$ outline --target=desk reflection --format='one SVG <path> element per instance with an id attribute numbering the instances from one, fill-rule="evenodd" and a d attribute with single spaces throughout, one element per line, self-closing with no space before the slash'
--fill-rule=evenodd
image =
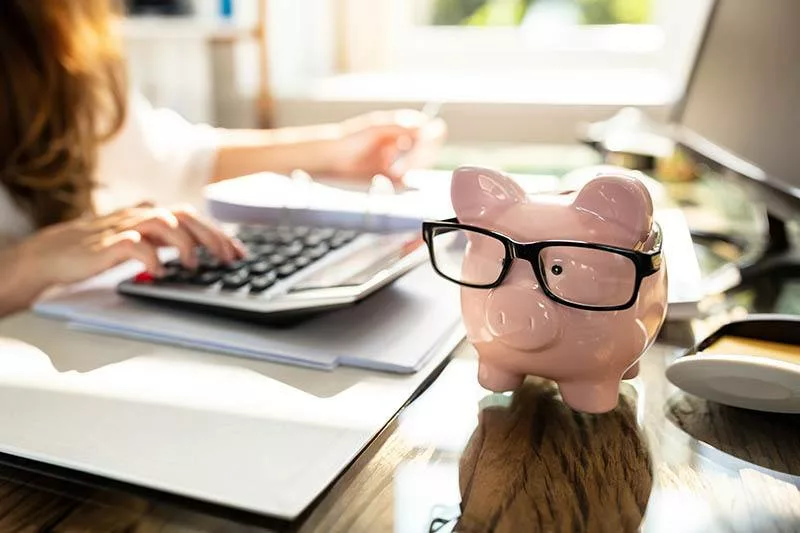
<path id="1" fill-rule="evenodd" d="M 586 531 L 599 532 L 637 531 L 641 524 L 652 486 L 652 471 L 648 450 L 636 419 L 635 401 L 622 394 L 617 409 L 602 415 L 581 414 L 571 410 L 559 399 L 555 384 L 545 380 L 529 380 L 512 395 L 492 394 L 482 399 L 478 425 L 467 444 L 460 462 L 459 483 L 462 496 L 461 515 L 454 527 L 454 531 L 468 533 L 495 533 L 529 531 L 568 532 Z"/>
<path id="2" fill-rule="evenodd" d="M 755 411 L 728 406 L 699 398 L 679 391 L 666 404 L 666 418 L 698 442 L 697 448 L 702 450 L 704 445 L 708 447 L 707 454 L 716 449 L 715 462 L 731 464 L 731 468 L 761 467 L 777 473 L 790 475 L 793 482 L 797 482 L 800 475 L 800 456 L 790 452 L 800 449 L 800 419 L 797 415 Z"/>

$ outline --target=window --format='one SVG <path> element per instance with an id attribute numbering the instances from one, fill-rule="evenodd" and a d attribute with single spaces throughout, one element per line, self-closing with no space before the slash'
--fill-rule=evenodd
<path id="1" fill-rule="evenodd" d="M 682 87 L 712 0 L 270 0 L 271 40 L 270 74 L 279 124 L 297 124 L 337 119 L 389 105 L 420 106 L 431 101 L 446 102 L 441 115 L 449 122 L 451 140 L 478 141 L 573 142 L 579 124 L 607 118 L 623 106 L 638 106 L 655 120 L 663 120 Z"/>
<path id="2" fill-rule="evenodd" d="M 580 64 L 590 54 L 594 65 L 600 60 L 606 64 L 631 66 L 651 64 L 653 58 L 663 47 L 663 31 L 653 21 L 652 0 L 418 0 L 410 2 L 396 1 L 398 25 L 390 45 L 390 62 L 402 68 L 437 63 L 456 68 L 480 66 L 484 68 L 562 68 Z"/>
<path id="3" fill-rule="evenodd" d="M 415 3 L 417 21 L 424 25 L 447 26 L 523 26 L 529 23 L 541 23 L 547 21 L 553 21 L 557 23 L 597 25 L 618 24 L 645 24 L 651 21 L 653 0 L 538 0 L 458 0 L 423 0 Z"/>
<path id="4" fill-rule="evenodd" d="M 427 73 L 451 79 L 461 74 L 482 75 L 498 73 L 511 80 L 535 74 L 537 79 L 545 79 L 547 74 L 581 71 L 583 75 L 600 72 L 617 72 L 624 77 L 634 71 L 643 76 L 658 75 L 678 82 L 685 73 L 710 3 L 705 0 L 344 0 L 347 12 L 340 30 L 344 61 L 344 71 L 354 73 Z"/>

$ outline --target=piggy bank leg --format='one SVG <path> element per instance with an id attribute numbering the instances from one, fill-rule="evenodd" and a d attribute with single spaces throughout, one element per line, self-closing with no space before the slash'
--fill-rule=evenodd
<path id="1" fill-rule="evenodd" d="M 486 389 L 495 392 L 502 392 L 514 390 L 521 385 L 524 379 L 523 375 L 506 371 L 485 363 L 479 363 L 478 381 L 481 386 Z"/>
<path id="2" fill-rule="evenodd" d="M 638 361 L 628 369 L 621 378 L 625 380 L 632 379 L 638 376 L 640 370 L 640 366 Z"/>
<path id="3" fill-rule="evenodd" d="M 612 410 L 617 406 L 619 391 L 619 380 L 607 380 L 599 382 L 567 382 L 559 383 L 559 388 L 563 401 L 573 409 L 577 411 L 588 413 L 604 413 Z"/>

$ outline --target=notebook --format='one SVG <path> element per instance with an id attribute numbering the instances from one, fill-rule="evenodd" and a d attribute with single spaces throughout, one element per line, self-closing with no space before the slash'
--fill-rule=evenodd
<path id="1" fill-rule="evenodd" d="M 160 343 L 324 370 L 333 370 L 341 365 L 397 373 L 414 373 L 427 363 L 437 345 L 461 325 L 458 287 L 437 276 L 428 262 L 355 306 L 320 316 L 289 328 L 271 327 L 222 318 L 214 315 L 175 309 L 118 295 L 115 284 L 135 272 L 136 264 L 127 264 L 88 283 L 48 296 L 35 304 L 34 311 L 41 315 L 65 320 L 74 329 Z"/>

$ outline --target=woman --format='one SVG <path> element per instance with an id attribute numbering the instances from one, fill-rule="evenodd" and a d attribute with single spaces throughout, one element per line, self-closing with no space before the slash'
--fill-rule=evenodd
<path id="1" fill-rule="evenodd" d="M 162 271 L 156 253 L 158 246 L 176 246 L 186 266 L 194 266 L 196 245 L 206 246 L 221 259 L 230 262 L 243 254 L 242 246 L 189 208 L 156 207 L 197 198 L 206 183 L 264 170 L 287 173 L 299 167 L 314 175 L 368 178 L 380 173 L 397 180 L 403 173 L 392 167 L 402 144 L 413 143 L 424 117 L 413 112 L 369 114 L 336 124 L 291 129 L 226 131 L 190 124 L 169 110 L 153 109 L 139 94 L 129 94 L 120 41 L 114 31 L 115 11 L 108 0 L 4 0 L 0 1 L 0 252 L 0 316 L 28 307 L 49 286 L 80 281 L 126 261 L 139 260 L 156 276 Z"/>

